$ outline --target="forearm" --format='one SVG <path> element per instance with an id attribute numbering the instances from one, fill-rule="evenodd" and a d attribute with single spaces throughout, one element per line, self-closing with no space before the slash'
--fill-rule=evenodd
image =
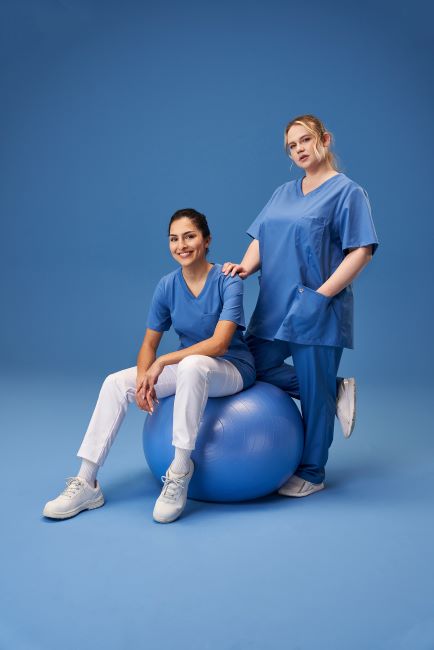
<path id="1" fill-rule="evenodd" d="M 246 251 L 246 252 L 240 264 L 245 269 L 246 275 L 250 275 L 256 272 L 260 267 L 260 259 L 259 242 L 257 239 L 253 239 Z"/>
<path id="2" fill-rule="evenodd" d="M 158 357 L 158 362 L 161 362 L 165 366 L 178 363 L 187 356 L 195 354 L 213 357 L 221 356 L 227 351 L 227 347 L 213 337 L 211 337 L 193 345 Z"/>
<path id="3" fill-rule="evenodd" d="M 334 272 L 316 291 L 328 297 L 333 297 L 350 284 L 353 280 L 369 262 L 372 258 L 372 246 L 358 248 L 348 253 L 344 259 Z"/>
<path id="4" fill-rule="evenodd" d="M 143 344 L 140 349 L 137 359 L 137 375 L 143 375 L 148 369 L 156 359 L 156 351 L 151 345 Z"/>

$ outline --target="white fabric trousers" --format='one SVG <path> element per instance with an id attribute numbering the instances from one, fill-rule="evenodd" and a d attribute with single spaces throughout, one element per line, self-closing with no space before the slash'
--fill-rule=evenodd
<path id="1" fill-rule="evenodd" d="M 173 421 L 173 446 L 190 450 L 194 449 L 200 423 L 208 397 L 219 397 L 234 394 L 243 389 L 242 375 L 232 363 L 223 358 L 200 355 L 191 355 L 184 358 L 180 363 L 166 366 L 158 379 L 155 389 L 158 399 L 175 394 Z M 108 375 L 103 383 L 92 417 L 77 455 L 101 466 L 104 462 L 126 413 L 129 404 L 135 402 L 137 367 L 133 367 Z"/>

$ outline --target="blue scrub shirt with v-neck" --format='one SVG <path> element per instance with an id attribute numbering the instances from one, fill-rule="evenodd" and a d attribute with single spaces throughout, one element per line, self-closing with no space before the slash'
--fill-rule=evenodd
<path id="1" fill-rule="evenodd" d="M 348 249 L 371 245 L 373 254 L 379 245 L 373 222 L 369 200 L 366 190 L 342 173 L 338 173 L 304 196 L 302 189 L 302 178 L 285 183 L 277 188 L 268 202 L 246 232 L 253 238 L 258 239 L 261 259 L 260 290 L 257 304 L 248 327 L 248 333 L 260 338 L 271 340 L 277 339 L 297 343 L 353 348 L 353 295 L 351 284 L 331 299 L 316 291 L 333 273 L 342 261 Z"/>
<path id="2" fill-rule="evenodd" d="M 162 277 L 156 286 L 149 310 L 147 322 L 147 327 L 159 332 L 169 330 L 172 324 L 180 340 L 179 350 L 191 346 L 211 337 L 219 320 L 228 320 L 238 324 L 227 352 L 221 357 L 233 363 L 242 376 L 244 389 L 250 386 L 255 382 L 256 374 L 253 356 L 244 340 L 242 333 L 245 328 L 245 322 L 243 306 L 243 281 L 237 276 L 233 278 L 222 274 L 222 264 L 214 264 L 208 273 L 203 289 L 197 297 L 190 291 L 180 268 Z"/>

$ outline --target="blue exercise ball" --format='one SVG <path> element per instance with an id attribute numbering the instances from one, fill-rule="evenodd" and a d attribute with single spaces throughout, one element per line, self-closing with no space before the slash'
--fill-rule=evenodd
<path id="1" fill-rule="evenodd" d="M 304 441 L 304 430 L 301 416 L 292 398 L 280 389 L 264 382 L 256 382 L 252 387 L 235 395 L 208 399 L 199 430 L 195 449 L 192 454 L 195 470 L 188 491 L 189 498 L 206 501 L 231 502 L 254 499 L 275 491 L 292 475 L 300 463 Z M 160 400 L 152 416 L 147 415 L 143 431 L 143 444 L 145 456 L 153 475 L 160 481 L 173 459 L 172 432 L 174 395 Z"/>

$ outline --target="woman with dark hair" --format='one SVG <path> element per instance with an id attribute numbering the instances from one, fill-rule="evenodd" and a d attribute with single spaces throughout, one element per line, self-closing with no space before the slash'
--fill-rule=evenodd
<path id="1" fill-rule="evenodd" d="M 302 497 L 323 489 L 328 450 L 332 442 L 337 399 L 337 412 L 346 438 L 351 434 L 355 415 L 355 384 L 353 379 L 336 380 L 343 348 L 353 348 L 353 297 L 351 283 L 371 259 L 378 245 L 367 192 L 359 185 L 338 170 L 335 158 L 330 150 L 331 136 L 319 119 L 312 115 L 302 115 L 290 121 L 284 132 L 285 149 L 292 161 L 305 172 L 304 176 L 280 185 L 246 232 L 253 238 L 240 264 L 226 262 L 221 270 L 225 276 L 245 278 L 260 269 L 260 287 L 258 299 L 245 339 L 254 355 L 258 379 L 278 386 L 300 400 L 305 430 L 305 446 L 300 466 L 279 492 L 285 496 Z M 291 355 L 294 366 L 283 363 Z"/>
<path id="2" fill-rule="evenodd" d="M 175 394 L 173 425 L 174 459 L 163 478 L 164 485 L 153 512 L 154 520 L 163 523 L 171 522 L 179 517 L 185 507 L 189 482 L 195 468 L 190 457 L 195 445 L 200 422 L 208 397 L 217 397 L 234 394 L 252 385 L 256 378 L 253 358 L 242 336 L 245 325 L 243 309 L 243 283 L 239 277 L 227 277 L 221 273 L 222 265 L 209 263 L 206 258 L 211 237 L 205 216 L 192 208 L 176 211 L 169 223 L 169 243 L 171 254 L 179 265 L 178 269 L 161 278 L 156 287 L 149 311 L 146 332 L 137 360 L 137 366 L 111 374 L 104 381 L 89 426 L 77 455 L 82 459 L 79 475 L 67 479 L 67 487 L 57 498 L 47 503 L 43 512 L 46 517 L 63 519 L 74 516 L 83 510 L 101 507 L 105 502 L 96 476 L 99 467 L 103 464 L 124 417 L 129 403 L 136 402 L 140 409 L 152 414 L 157 399 Z M 157 350 L 163 334 L 173 324 L 181 342 L 177 350 L 157 357 Z"/>

